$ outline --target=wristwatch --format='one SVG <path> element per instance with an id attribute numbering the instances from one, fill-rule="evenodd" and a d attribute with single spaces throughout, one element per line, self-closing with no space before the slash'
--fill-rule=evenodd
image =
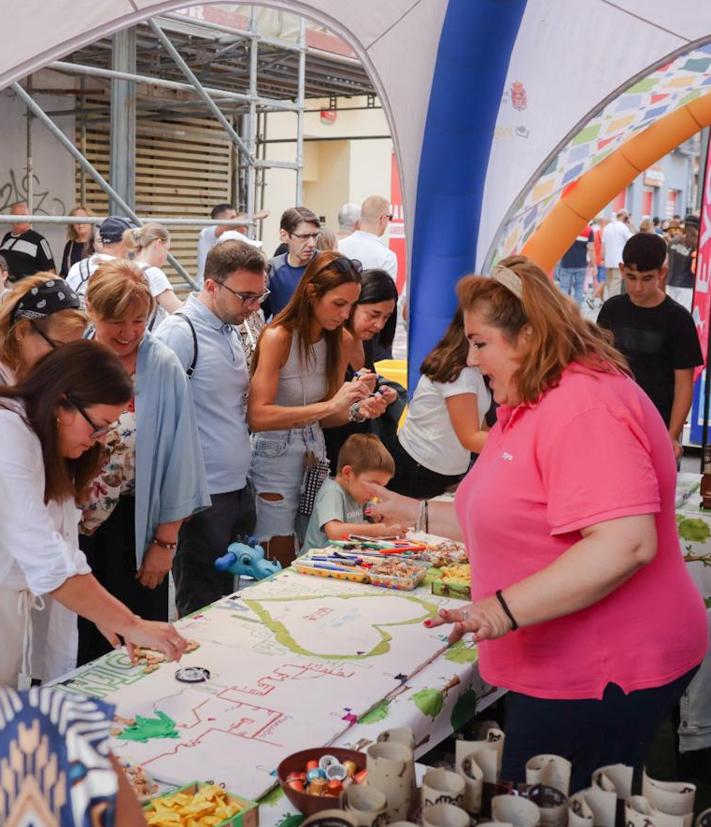
<path id="1" fill-rule="evenodd" d="M 354 402 L 351 406 L 349 410 L 349 414 L 348 419 L 349 422 L 360 423 L 365 422 L 367 418 L 360 412 L 359 406 L 359 402 Z"/>

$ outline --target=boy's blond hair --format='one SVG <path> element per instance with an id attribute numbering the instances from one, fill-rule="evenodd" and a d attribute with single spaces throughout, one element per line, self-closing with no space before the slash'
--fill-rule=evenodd
<path id="1" fill-rule="evenodd" d="M 370 434 L 353 434 L 345 441 L 338 455 L 337 471 L 339 475 L 345 466 L 350 466 L 356 475 L 369 471 L 383 471 L 392 477 L 395 472 L 395 463 L 392 456 L 377 436 Z"/>

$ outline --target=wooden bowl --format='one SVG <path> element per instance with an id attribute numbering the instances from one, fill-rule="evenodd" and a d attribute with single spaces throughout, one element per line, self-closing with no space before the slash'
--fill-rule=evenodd
<path id="1" fill-rule="evenodd" d="M 341 797 L 311 795 L 294 789 L 287 784 L 285 779 L 293 772 L 305 772 L 306 763 L 310 760 L 318 760 L 325 755 L 332 755 L 342 763 L 348 759 L 356 763 L 357 771 L 366 770 L 366 755 L 360 752 L 336 747 L 321 747 L 304 750 L 294 753 L 283 760 L 279 765 L 277 769 L 278 780 L 287 798 L 294 807 L 305 816 L 310 816 L 323 810 L 341 808 Z"/>

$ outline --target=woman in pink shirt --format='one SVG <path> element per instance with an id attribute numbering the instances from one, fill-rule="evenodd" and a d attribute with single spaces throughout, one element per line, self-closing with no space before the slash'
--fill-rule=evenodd
<path id="1" fill-rule="evenodd" d="M 622 356 L 610 346 L 601 330 L 583 319 L 578 309 L 556 289 L 541 269 L 525 257 L 509 257 L 493 270 L 491 278 L 469 276 L 457 285 L 471 349 L 470 359 L 488 379 L 498 408 L 498 420 L 478 461 L 459 487 L 455 502 L 456 520 L 450 503 L 419 503 L 377 488 L 381 502 L 373 510 L 391 520 L 411 522 L 418 509 L 427 516 L 431 532 L 465 540 L 472 568 L 472 605 L 442 612 L 427 625 L 452 624 L 451 643 L 470 631 L 479 643 L 481 675 L 490 683 L 509 689 L 502 778 L 523 781 L 525 762 L 535 754 L 557 753 L 573 761 L 572 791 L 586 786 L 595 767 L 613 763 L 639 764 L 658 723 L 681 695 L 707 650 L 707 622 L 703 601 L 686 570 L 676 533 L 675 506 L 676 468 L 665 425 L 649 398 L 630 377 Z"/>

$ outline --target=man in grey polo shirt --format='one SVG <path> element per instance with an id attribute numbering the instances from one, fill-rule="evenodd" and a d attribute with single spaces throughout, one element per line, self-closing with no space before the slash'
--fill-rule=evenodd
<path id="1" fill-rule="evenodd" d="M 249 375 L 240 337 L 235 328 L 257 309 L 268 293 L 265 289 L 265 259 L 258 250 L 246 243 L 237 240 L 221 242 L 209 252 L 206 260 L 204 286 L 200 292 L 191 294 L 179 312 L 165 319 L 155 335 L 175 352 L 189 375 L 212 503 L 211 507 L 186 520 L 180 530 L 173 570 L 176 586 L 176 602 L 179 615 L 184 616 L 233 591 L 233 576 L 214 570 L 214 560 L 225 553 L 228 545 L 236 536 L 252 533 L 255 516 L 254 493 L 247 481 L 251 452 L 245 409 Z"/>

